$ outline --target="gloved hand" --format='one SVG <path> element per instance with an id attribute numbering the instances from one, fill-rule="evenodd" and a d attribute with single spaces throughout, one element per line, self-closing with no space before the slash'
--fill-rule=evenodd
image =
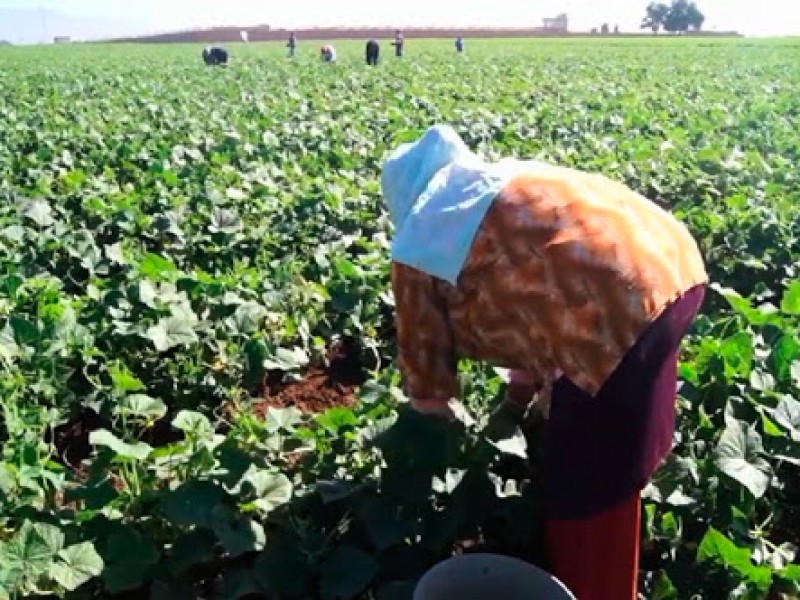
<path id="1" fill-rule="evenodd" d="M 549 412 L 550 394 L 553 382 L 564 374 L 557 369 L 551 374 L 553 378 L 538 386 L 534 379 L 523 371 L 494 369 L 507 383 L 506 395 L 503 401 L 493 410 L 486 428 L 486 433 L 491 438 L 502 438 L 511 436 L 519 428 L 525 428 L 526 421 L 532 418 L 536 421 L 548 418 Z"/>

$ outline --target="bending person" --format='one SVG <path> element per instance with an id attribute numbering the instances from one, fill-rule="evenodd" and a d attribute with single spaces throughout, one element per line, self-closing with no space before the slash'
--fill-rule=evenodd
<path id="1" fill-rule="evenodd" d="M 546 547 L 550 570 L 581 600 L 636 600 L 640 526 L 640 493 L 658 464 L 671 450 L 677 389 L 678 348 L 702 303 L 708 279 L 698 246 L 683 224 L 644 197 L 603 176 L 531 161 L 507 160 L 488 164 L 472 153 L 452 128 L 439 126 L 429 130 L 415 143 L 402 145 L 386 160 L 381 185 L 396 230 L 392 248 L 392 284 L 395 298 L 399 364 L 411 405 L 419 411 L 452 419 L 458 401 L 457 358 L 465 357 L 512 369 L 503 411 L 521 421 L 535 399 L 545 404 L 541 438 Z"/>

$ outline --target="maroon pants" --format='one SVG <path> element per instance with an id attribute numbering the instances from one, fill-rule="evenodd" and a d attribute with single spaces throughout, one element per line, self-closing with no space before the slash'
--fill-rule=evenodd
<path id="1" fill-rule="evenodd" d="M 563 376 L 553 384 L 549 418 L 543 430 L 542 463 L 547 546 L 553 574 L 564 582 L 580 600 L 628 600 L 636 598 L 640 525 L 639 494 L 663 458 L 671 451 L 674 426 L 679 345 L 702 304 L 706 286 L 697 286 L 667 308 L 639 339 L 595 397 L 591 397 Z"/>

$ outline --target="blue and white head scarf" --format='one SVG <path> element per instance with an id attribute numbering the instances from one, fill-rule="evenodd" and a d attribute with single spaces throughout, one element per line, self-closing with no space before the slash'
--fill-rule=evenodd
<path id="1" fill-rule="evenodd" d="M 384 165 L 381 184 L 396 234 L 392 244 L 392 259 L 427 273 L 455 285 L 481 223 L 497 195 L 511 178 L 531 167 L 532 162 L 506 159 L 497 163 L 488 163 L 472 152 L 452 128 L 442 124 L 431 128 L 416 142 L 402 145 L 389 156 Z"/>

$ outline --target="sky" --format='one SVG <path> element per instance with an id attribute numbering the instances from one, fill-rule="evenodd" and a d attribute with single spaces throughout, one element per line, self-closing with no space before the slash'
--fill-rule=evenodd
<path id="1" fill-rule="evenodd" d="M 0 0 L 0 37 L 15 42 L 35 42 L 61 34 L 83 39 L 135 33 L 163 32 L 178 29 L 227 25 L 249 26 L 265 23 L 275 27 L 336 26 L 397 26 L 401 27 L 434 25 L 461 26 L 539 26 L 543 18 L 565 12 L 570 16 L 570 30 L 588 30 L 607 22 L 612 26 L 618 24 L 623 31 L 637 30 L 649 0 L 491 0 L 487 2 L 458 0 L 400 0 L 395 2 L 381 0 L 161 0 Z M 795 0 L 697 0 L 698 7 L 706 14 L 705 29 L 736 30 L 747 35 L 765 36 L 780 35 L 800 35 L 800 8 Z"/>

